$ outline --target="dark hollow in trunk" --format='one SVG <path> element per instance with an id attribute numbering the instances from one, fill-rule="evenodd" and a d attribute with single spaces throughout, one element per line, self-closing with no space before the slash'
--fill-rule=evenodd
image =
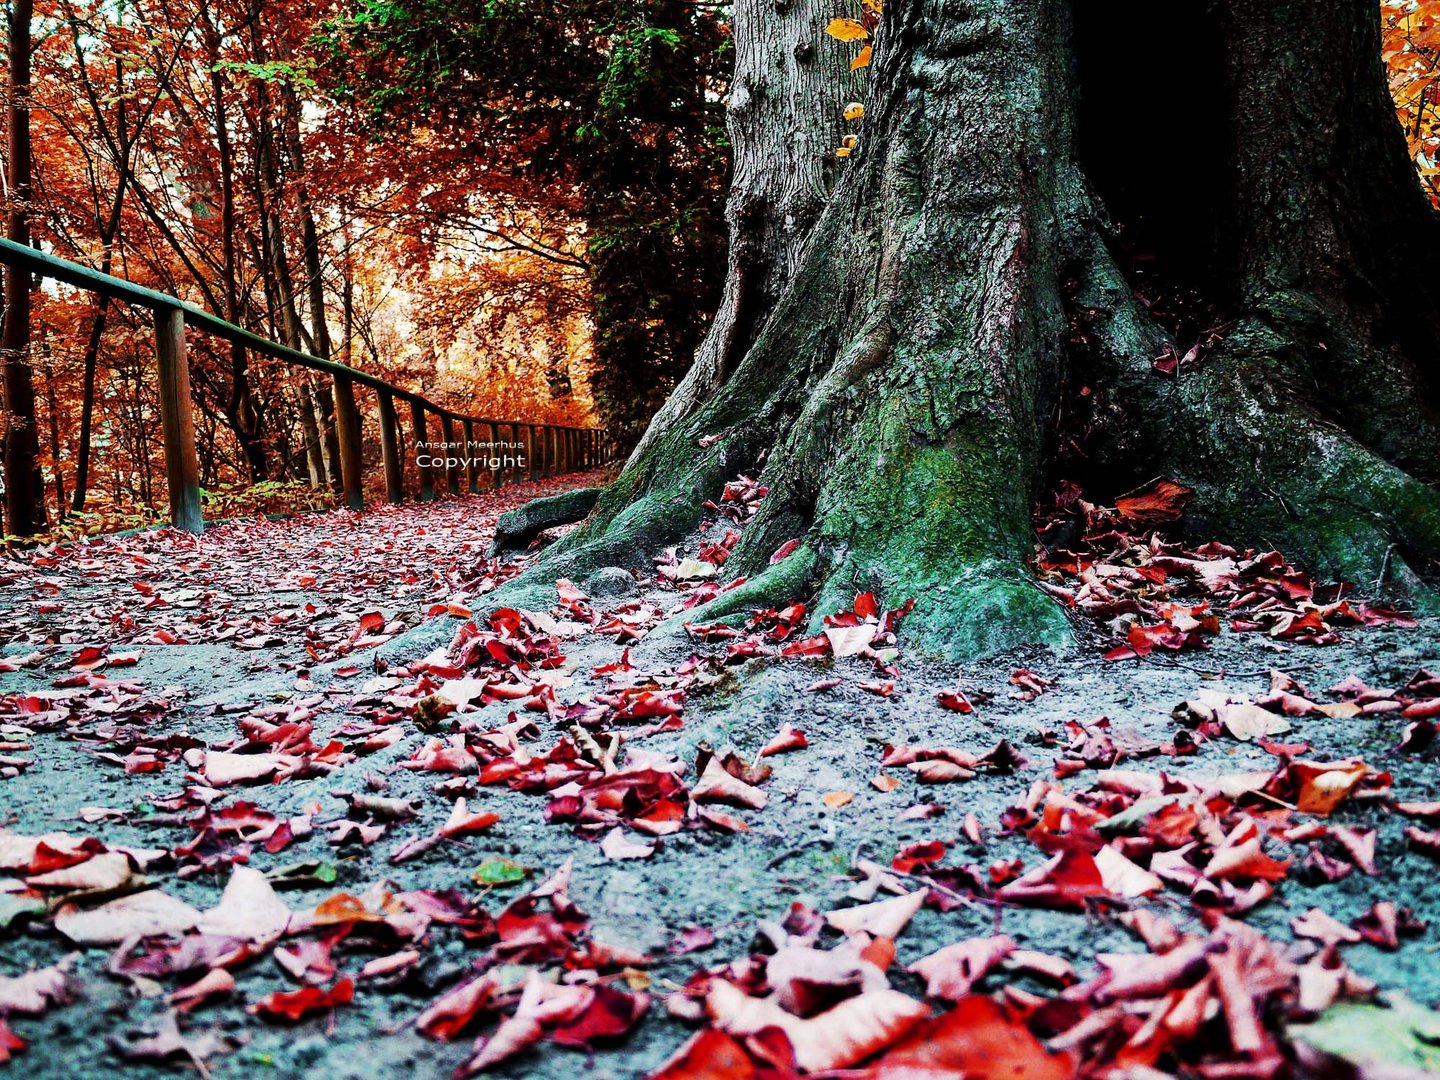
<path id="1" fill-rule="evenodd" d="M 820 612 L 848 607 L 856 589 L 876 588 L 892 603 L 917 600 L 905 631 L 920 648 L 953 656 L 989 652 L 1025 641 L 1067 642 L 1067 621 L 1028 579 L 1032 504 L 1063 473 L 1077 473 L 1100 500 L 1163 472 L 1196 488 L 1190 527 L 1233 542 L 1279 547 L 1317 573 L 1400 590 L 1430 605 L 1440 557 L 1440 415 L 1434 356 L 1440 337 L 1440 224 L 1417 183 L 1384 81 L 1373 0 L 1189 3 L 1169 9 L 1042 0 L 895 0 L 879 25 L 861 140 L 770 316 L 734 368 L 679 408 L 664 410 L 591 519 L 526 574 L 531 583 L 641 557 L 692 528 L 726 478 L 758 468 L 771 491 L 725 568 L 750 580 L 689 617 L 694 622 L 809 595 Z M 1134 81 L 1163 52 L 1155 42 L 1183 42 L 1184 73 L 1162 72 L 1166 94 Z M 1207 345 L 1177 378 L 1151 366 L 1167 348 L 1182 356 L 1202 336 Z M 1090 434 L 1079 455 L 1057 427 L 1077 417 Z M 794 537 L 798 551 L 772 568 L 769 554 Z"/>

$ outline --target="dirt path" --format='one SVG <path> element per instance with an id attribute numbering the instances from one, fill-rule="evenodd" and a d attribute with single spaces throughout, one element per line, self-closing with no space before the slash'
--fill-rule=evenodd
<path id="1" fill-rule="evenodd" d="M 496 573 L 484 556 L 496 513 L 540 492 L 524 487 L 440 504 L 218 527 L 197 541 L 152 533 L 0 567 L 0 764 L 0 1018 L 29 1045 L 14 1062 L 35 1077 L 141 1076 L 200 1059 L 216 1077 L 446 1075 L 471 1057 L 471 1039 L 509 1011 L 527 972 L 568 968 L 572 988 L 607 987 L 493 1072 L 510 1077 L 639 1076 L 655 1068 L 692 1033 L 662 1002 L 697 973 L 749 955 L 758 921 L 869 899 L 857 863 L 886 867 L 916 843 L 908 873 L 869 884 L 925 891 L 929 902 L 900 934 L 890 983 L 919 1000 L 923 985 L 903 967 L 945 945 L 998 933 L 1089 973 L 1098 954 L 1143 948 L 1115 914 L 1140 906 L 1197 930 L 1199 911 L 1173 883 L 1124 900 L 1107 876 L 1106 896 L 1069 905 L 1000 902 L 1007 882 L 1065 849 L 1012 810 L 1049 781 L 1089 792 L 1114 768 L 1212 786 L 1219 777 L 1352 757 L 1394 774 L 1392 796 L 1367 798 L 1369 778 L 1315 828 L 1266 838 L 1269 857 L 1293 860 L 1268 897 L 1242 909 L 1255 877 L 1216 878 L 1213 903 L 1283 944 L 1297 940 L 1290 920 L 1315 906 L 1346 925 L 1390 899 L 1432 922 L 1440 915 L 1434 861 L 1405 841 L 1410 819 L 1388 805 L 1440 801 L 1440 781 L 1425 743 L 1407 742 L 1402 709 L 1308 711 L 1265 740 L 1239 741 L 1222 723 L 1178 724 L 1171 710 L 1202 690 L 1263 699 L 1274 667 L 1290 672 L 1319 706 L 1355 698 L 1323 692 L 1349 676 L 1402 697 L 1418 668 L 1440 664 L 1440 625 L 1356 627 L 1327 647 L 1226 630 L 1200 650 L 1108 663 L 1089 645 L 1069 660 L 1025 654 L 967 668 L 928 664 L 884 651 L 884 621 L 855 606 L 870 648 L 852 657 L 783 658 L 765 639 L 786 617 L 696 642 L 644 633 L 710 573 L 683 561 L 635 583 L 613 573 L 560 590 L 553 610 L 491 624 L 482 592 Z M 1431 1006 L 1440 992 L 1429 933 L 1394 950 L 1347 941 L 1343 960 L 1356 974 Z M 735 748 L 729 803 L 704 799 L 695 759 Z M 13 978 L 60 963 L 68 966 L 28 1016 Z M 567 902 L 515 901 L 573 860 Z M 414 1021 L 438 999 L 458 1030 L 450 1042 L 421 1034 Z M 215 980 L 217 999 L 183 1013 L 168 996 L 204 976 Z M 455 1001 L 476 971 L 495 977 L 491 1004 Z M 135 912 L 143 883 L 193 911 Z M 803 730 L 805 746 L 757 758 L 785 724 Z M 1348 839 L 1374 830 L 1374 874 L 1359 869 Z M 1055 988 L 1022 966 L 1007 983 L 1037 995 Z M 959 713 L 936 696 L 959 689 L 975 709 Z M 449 651 L 472 608 L 481 630 Z M 914 769 L 886 747 L 921 748 Z M 985 756 L 1002 739 L 1018 755 Z M 312 1009 L 294 1024 L 272 1014 Z M 1318 947 L 1300 939 L 1297 963 Z"/>

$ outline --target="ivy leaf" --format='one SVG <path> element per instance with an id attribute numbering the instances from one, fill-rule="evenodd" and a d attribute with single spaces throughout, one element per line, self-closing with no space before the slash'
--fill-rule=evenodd
<path id="1" fill-rule="evenodd" d="M 872 45 L 866 44 L 858 55 L 851 62 L 851 70 L 857 70 L 869 66 L 872 55 Z"/>
<path id="2" fill-rule="evenodd" d="M 526 868 L 507 859 L 492 859 L 483 863 L 474 870 L 471 876 L 478 884 L 494 886 L 512 885 L 523 881 L 529 872 Z"/>
<path id="3" fill-rule="evenodd" d="M 864 105 L 858 102 L 852 102 L 845 107 L 843 114 L 844 119 L 851 121 L 862 119 L 865 114 L 865 110 Z"/>
<path id="4" fill-rule="evenodd" d="M 853 42 L 866 40 L 870 36 L 869 32 L 863 24 L 853 19 L 842 17 L 837 17 L 829 22 L 825 28 L 828 35 L 842 42 Z"/>
<path id="5" fill-rule="evenodd" d="M 1341 1003 L 1330 1008 L 1315 1022 L 1303 1025 L 1291 1025 L 1288 1030 L 1292 1036 L 1326 1053 L 1339 1057 L 1368 1070 L 1383 1066 L 1396 1072 L 1433 1073 L 1440 1067 L 1440 1025 L 1433 1011 L 1419 1005 L 1402 993 L 1388 995 L 1389 1008 L 1367 1003 Z"/>
<path id="6" fill-rule="evenodd" d="M 31 917 L 45 914 L 46 904 L 38 897 L 0 893 L 0 930 L 6 929 L 18 919 L 25 917 Z"/>

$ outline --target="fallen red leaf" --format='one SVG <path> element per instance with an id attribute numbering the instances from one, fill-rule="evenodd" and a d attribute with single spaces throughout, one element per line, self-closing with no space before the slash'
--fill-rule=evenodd
<path id="1" fill-rule="evenodd" d="M 273 993 L 249 1006 L 247 1011 L 253 1014 L 296 1022 L 309 1013 L 330 1010 L 341 1004 L 347 1004 L 354 999 L 354 981 L 347 976 L 340 979 L 328 990 L 315 987 L 307 987 L 296 991 Z"/>

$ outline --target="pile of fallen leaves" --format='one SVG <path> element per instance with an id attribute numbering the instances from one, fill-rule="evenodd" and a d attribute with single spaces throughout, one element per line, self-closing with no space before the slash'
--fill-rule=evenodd
<path id="1" fill-rule="evenodd" d="M 423 1035 L 452 1040 L 482 1020 L 501 1020 L 493 1034 L 481 1037 L 462 1072 L 468 1075 L 504 1059 L 541 1038 L 583 1049 L 625 1035 L 646 1009 L 645 976 L 646 957 L 592 938 L 586 917 L 568 898 L 570 866 L 492 915 L 458 889 L 406 891 L 384 880 L 360 894 L 337 892 L 308 909 L 293 910 L 277 893 L 271 876 L 237 864 L 216 906 L 203 911 L 157 886 L 144 875 L 166 861 L 166 852 L 110 847 L 96 839 L 57 833 L 31 837 L 0 831 L 0 872 L 19 876 L 0 879 L 0 929 L 23 920 L 48 920 L 56 933 L 77 948 L 111 948 L 108 971 L 118 979 L 172 985 L 158 1035 L 111 1040 L 116 1053 L 128 1061 L 188 1060 L 203 1070 L 206 1057 L 236 1047 L 219 1029 L 182 1033 L 189 1012 L 238 993 L 233 971 L 270 956 L 296 988 L 275 990 L 249 1001 L 246 1011 L 267 1021 L 292 1023 L 348 1005 L 367 987 L 383 993 L 405 984 L 442 927 L 479 950 L 470 971 L 433 1001 L 414 1021 Z M 21 976 L 0 979 L 0 1047 L 6 1056 L 26 1046 L 3 1022 L 7 1016 L 35 1016 L 78 999 L 82 989 L 73 976 L 74 956 Z M 265 825 L 264 818 L 234 807 L 224 817 L 226 830 Z"/>
<path id="2" fill-rule="evenodd" d="M 1085 501 L 1077 485 L 1062 484 L 1053 502 L 1037 509 L 1036 523 L 1039 541 L 1034 564 L 1041 588 L 1059 601 L 1103 626 L 1116 643 L 1104 654 L 1113 661 L 1146 657 L 1156 650 L 1175 652 L 1203 647 L 1206 638 L 1220 633 L 1223 617 L 1233 632 L 1262 632 L 1278 642 L 1327 646 L 1339 642 L 1341 628 L 1390 624 L 1413 627 L 1410 617 L 1378 603 L 1350 600 L 1351 585 L 1318 583 L 1274 552 L 1241 551 L 1216 541 L 1195 548 L 1163 540 L 1156 529 L 1180 520 L 1193 492 L 1177 482 L 1161 479 L 1116 500 L 1115 507 L 1101 507 Z"/>
<path id="3" fill-rule="evenodd" d="M 670 1014 L 704 1026 L 652 1075 L 652 1080 L 686 1080 L 697 1077 L 769 1077 L 843 1072 L 848 1077 L 942 1076 L 1060 1078 L 1174 1074 L 1217 1077 L 1273 1077 L 1288 1066 L 1285 1022 L 1312 1018 L 1342 998 L 1369 998 L 1375 986 L 1351 973 L 1330 946 L 1304 958 L 1248 926 L 1219 915 L 1207 915 L 1200 930 L 1187 932 L 1143 909 L 1118 916 L 1149 951 L 1099 955 L 1095 974 L 1083 981 L 1065 959 L 1021 947 L 1004 934 L 964 939 L 917 958 L 895 973 L 898 937 L 927 900 L 924 889 L 820 915 L 798 902 L 779 923 L 762 923 L 752 953 L 732 963 L 699 971 L 666 1000 Z M 990 976 L 1003 976 L 995 995 L 979 992 Z M 892 977 L 917 990 L 913 995 L 891 986 Z"/>
<path id="4" fill-rule="evenodd" d="M 246 519 L 212 525 L 199 537 L 169 529 L 44 545 L 0 559 L 0 637 L 9 642 L 43 645 L 81 641 L 93 647 L 218 644 L 250 651 L 297 645 L 312 661 L 328 660 L 384 643 L 407 626 L 383 614 L 382 607 L 469 615 L 468 603 L 522 568 L 488 557 L 495 516 L 529 500 L 564 489 L 585 478 L 573 476 L 511 486 L 478 495 L 421 505 L 375 505 L 361 513 L 339 510 L 282 520 Z M 84 582 L 83 603 L 66 596 L 64 586 L 76 580 Z"/>

